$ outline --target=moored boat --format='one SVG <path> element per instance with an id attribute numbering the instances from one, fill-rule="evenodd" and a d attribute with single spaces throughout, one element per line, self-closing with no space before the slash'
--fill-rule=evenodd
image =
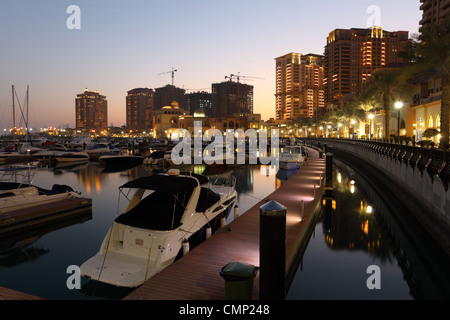
<path id="1" fill-rule="evenodd" d="M 90 156 L 88 153 L 80 151 L 72 150 L 67 150 L 67 151 L 55 154 L 55 160 L 58 162 L 86 162 L 90 160 Z"/>
<path id="2" fill-rule="evenodd" d="M 128 182 L 120 187 L 119 190 L 136 190 L 124 213 L 117 217 L 104 239 L 98 253 L 81 265 L 80 270 L 82 275 L 93 280 L 122 287 L 137 287 L 174 262 L 178 254 L 182 248 L 183 242 L 220 216 L 230 211 L 236 199 L 235 181 L 229 186 L 215 186 L 210 183 L 207 177 L 191 174 L 181 175 L 178 170 L 173 169 L 167 174 L 155 174 Z"/>
<path id="3" fill-rule="evenodd" d="M 292 170 L 299 169 L 304 162 L 305 158 L 302 153 L 302 147 L 300 146 L 285 146 L 279 158 L 279 163 L 280 169 L 288 170 Z"/>

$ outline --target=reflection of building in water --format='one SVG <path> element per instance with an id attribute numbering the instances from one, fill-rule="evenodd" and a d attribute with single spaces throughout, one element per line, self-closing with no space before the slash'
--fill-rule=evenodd
<path id="1" fill-rule="evenodd" d="M 353 177 L 346 174 L 352 169 L 340 162 L 336 162 L 334 173 L 335 199 L 335 209 L 332 200 L 326 201 L 323 207 L 322 218 L 326 244 L 332 249 L 363 250 L 373 256 L 382 263 L 398 264 L 409 287 L 411 295 L 416 299 L 444 299 L 450 297 L 450 276 L 448 272 L 450 265 L 450 259 L 431 238 L 429 234 L 401 203 L 394 203 L 387 201 L 388 197 L 379 190 L 385 190 L 384 186 L 377 186 L 376 181 L 369 181 L 360 176 Z"/>
<path id="2" fill-rule="evenodd" d="M 325 240 L 328 246 L 334 249 L 344 249 L 353 250 L 358 249 L 379 256 L 388 257 L 390 254 L 388 246 L 387 239 L 381 236 L 382 230 L 375 218 L 373 206 L 369 204 L 353 177 L 338 168 L 335 167 L 334 173 L 334 184 L 336 187 L 334 195 L 334 199 L 323 199 L 323 226 L 325 235 Z"/>
<path id="3" fill-rule="evenodd" d="M 236 189 L 238 193 L 242 192 L 246 192 L 253 191 L 253 167 L 251 166 L 243 166 L 236 168 L 233 173 L 233 174 L 236 178 L 237 183 L 236 184 Z"/>
<path id="4" fill-rule="evenodd" d="M 90 194 L 95 190 L 97 194 L 101 194 L 102 184 L 102 180 L 105 181 L 108 179 L 108 175 L 102 175 L 101 172 L 102 168 L 95 165 L 91 164 L 76 172 L 78 183 L 85 186 L 87 194 Z"/>

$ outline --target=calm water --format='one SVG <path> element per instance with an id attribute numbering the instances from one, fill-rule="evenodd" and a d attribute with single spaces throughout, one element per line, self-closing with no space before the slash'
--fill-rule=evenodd
<path id="1" fill-rule="evenodd" d="M 44 230 L 34 234 L 27 234 L 22 237 L 0 241 L 0 286 L 31 294 L 48 299 L 85 299 L 122 298 L 130 291 L 107 286 L 92 286 L 92 282 L 82 278 L 82 290 L 68 290 L 65 282 L 70 275 L 66 272 L 68 267 L 72 265 L 79 266 L 98 251 L 102 242 L 116 215 L 124 210 L 126 203 L 123 196 L 119 198 L 118 187 L 135 178 L 151 174 L 151 167 L 141 166 L 127 171 L 110 173 L 104 172 L 104 168 L 97 163 L 92 162 L 88 164 L 69 168 L 39 168 L 35 176 L 34 184 L 43 188 L 51 189 L 54 184 L 64 184 L 70 186 L 84 196 L 92 199 L 92 213 L 84 216 L 82 220 L 68 221 L 66 225 Z M 193 171 L 212 175 L 233 173 L 237 179 L 237 189 L 239 193 L 239 213 L 245 212 L 281 185 L 282 180 L 276 178 L 276 171 L 268 166 L 248 166 L 237 168 L 233 171 L 213 170 L 205 171 L 205 166 L 197 166 Z M 6 250 L 13 245 L 18 247 L 13 250 Z M 234 218 L 231 212 L 228 223 Z"/>
<path id="2" fill-rule="evenodd" d="M 400 227 L 393 222 L 384 204 L 375 197 L 366 182 L 344 165 L 335 168 L 335 188 L 334 199 L 324 203 L 319 220 L 287 297 L 291 300 L 302 299 L 400 299 L 431 298 L 448 294 L 447 260 L 440 261 L 439 255 L 427 246 L 427 241 L 421 241 L 420 234 L 415 233 L 418 239 L 411 240 L 409 235 L 404 233 L 404 226 Z M 82 290 L 68 290 L 66 284 L 68 266 L 81 264 L 97 252 L 105 235 L 117 214 L 123 210 L 126 204 L 122 199 L 118 202 L 118 187 L 131 179 L 150 174 L 151 170 L 144 166 L 122 172 L 106 173 L 97 163 L 70 168 L 40 168 L 33 183 L 44 188 L 51 188 L 53 184 L 66 184 L 93 200 L 92 213 L 82 220 L 69 222 L 65 225 L 49 230 L 0 243 L 0 248 L 5 248 L 17 242 L 18 249 L 0 251 L 0 286 L 32 294 L 48 299 L 121 299 L 130 290 L 119 290 L 106 286 L 92 286 L 92 282 L 82 279 Z M 266 166 L 246 166 L 235 169 L 232 173 L 236 176 L 239 195 L 239 213 L 243 213 L 279 187 L 293 172 L 278 171 Z M 367 290 L 366 283 L 368 276 L 366 270 L 369 265 L 378 265 L 381 270 L 381 290 Z M 205 166 L 195 167 L 195 173 L 204 173 Z M 418 240 L 424 247 L 419 249 L 413 246 Z M 423 255 L 423 250 L 432 256 Z M 234 217 L 230 213 L 229 222 Z"/>
<path id="3" fill-rule="evenodd" d="M 366 180 L 351 168 L 335 159 L 333 177 L 334 191 L 332 199 L 328 199 L 323 202 L 322 210 L 298 271 L 287 296 L 289 300 L 324 299 L 338 300 L 343 299 L 357 300 L 362 299 L 399 300 L 422 299 L 450 299 L 450 259 L 442 253 L 436 245 L 418 224 L 414 222 L 405 210 L 394 203 L 385 203 L 385 194 L 378 194 Z M 369 290 L 366 283 L 372 272 L 367 273 L 367 268 L 374 265 L 379 267 L 381 289 Z"/>

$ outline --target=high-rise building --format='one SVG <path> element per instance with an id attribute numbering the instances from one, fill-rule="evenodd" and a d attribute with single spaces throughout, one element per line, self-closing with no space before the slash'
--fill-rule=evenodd
<path id="1" fill-rule="evenodd" d="M 398 55 L 403 49 L 404 44 L 408 41 L 409 36 L 408 31 L 397 31 L 393 32 L 385 31 L 380 27 L 375 26 L 367 29 L 360 29 L 356 28 L 348 29 L 337 29 L 332 31 L 327 38 L 327 44 L 325 48 L 324 69 L 325 103 L 338 105 L 344 96 L 351 94 L 357 95 L 362 93 L 365 82 L 371 77 L 374 70 L 391 65 L 402 63 L 403 59 Z"/>
<path id="2" fill-rule="evenodd" d="M 198 92 L 195 92 L 187 94 L 186 95 L 186 108 L 190 113 L 190 114 L 194 115 L 194 113 L 201 110 L 207 117 L 211 117 L 212 115 L 212 94 L 207 92 L 201 91 Z"/>
<path id="3" fill-rule="evenodd" d="M 102 130 L 107 129 L 107 103 L 106 96 L 100 95 L 98 91 L 92 92 L 85 88 L 85 92 L 77 95 L 76 102 L 76 128 L 79 130 Z"/>
<path id="4" fill-rule="evenodd" d="M 422 20 L 419 22 L 422 28 L 432 24 L 439 24 L 445 17 L 449 15 L 450 11 L 450 0 L 419 0 L 422 4 L 419 8 L 423 11 Z"/>
<path id="5" fill-rule="evenodd" d="M 323 56 L 314 54 L 303 55 L 298 53 L 290 53 L 275 59 L 276 63 L 276 120 L 301 119 L 313 118 L 318 113 L 325 108 L 323 80 L 324 76 L 323 61 Z"/>
<path id="6" fill-rule="evenodd" d="M 212 84 L 212 113 L 214 117 L 225 116 L 229 116 L 238 113 L 242 113 L 249 114 L 253 113 L 253 86 L 230 80 L 225 82 Z"/>
<path id="7" fill-rule="evenodd" d="M 153 108 L 154 92 L 152 89 L 144 88 L 137 88 L 132 90 L 128 91 L 126 99 L 126 125 L 129 130 L 150 130 L 153 126 Z"/>
<path id="8" fill-rule="evenodd" d="M 177 102 L 180 108 L 185 108 L 186 104 L 186 99 L 185 94 L 186 90 L 176 87 L 173 85 L 166 85 L 165 87 L 157 88 L 155 89 L 154 100 L 154 106 L 155 110 L 161 109 L 166 106 L 171 106 L 173 102 Z"/>

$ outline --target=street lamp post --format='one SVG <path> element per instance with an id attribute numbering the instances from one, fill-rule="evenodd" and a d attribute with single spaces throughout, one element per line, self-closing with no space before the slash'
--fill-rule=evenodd
<path id="1" fill-rule="evenodd" d="M 399 102 L 401 101 L 395 103 L 395 107 L 397 110 L 397 111 L 398 129 L 397 127 L 398 131 L 398 135 L 397 135 L 399 142 L 400 140 L 400 111 L 403 106 L 403 102 Z"/>
<path id="2" fill-rule="evenodd" d="M 373 137 L 372 128 L 374 116 L 373 114 L 369 114 L 369 138 L 371 141 Z"/>

